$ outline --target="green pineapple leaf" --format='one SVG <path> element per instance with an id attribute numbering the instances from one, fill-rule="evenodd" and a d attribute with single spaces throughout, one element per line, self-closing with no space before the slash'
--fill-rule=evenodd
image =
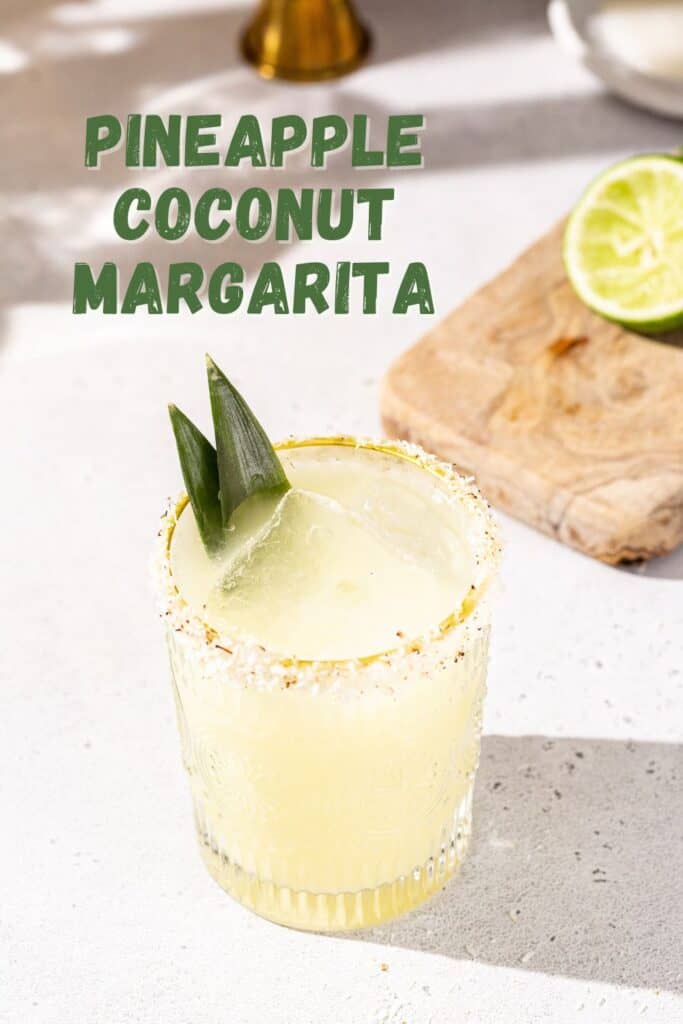
<path id="1" fill-rule="evenodd" d="M 245 500 L 258 493 L 283 494 L 291 487 L 283 468 L 264 430 L 244 400 L 208 355 L 206 360 L 211 407 L 215 431 L 222 524 L 226 528 L 235 511 Z"/>
<path id="2" fill-rule="evenodd" d="M 194 513 L 201 538 L 205 548 L 210 555 L 217 555 L 223 543 L 224 534 L 219 495 L 219 479 L 217 454 L 215 448 L 190 420 L 174 405 L 169 405 L 169 413 L 173 429 L 184 482 Z"/>

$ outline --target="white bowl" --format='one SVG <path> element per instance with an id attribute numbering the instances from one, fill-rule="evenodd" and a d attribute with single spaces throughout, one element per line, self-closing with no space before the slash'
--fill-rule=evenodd
<path id="1" fill-rule="evenodd" d="M 595 31 L 595 18 L 602 5 L 599 0 L 551 0 L 548 9 L 548 19 L 552 33 L 561 47 L 596 75 L 613 91 L 634 104 L 662 114 L 683 119 L 683 80 L 657 76 L 643 72 L 621 59 L 616 52 L 608 50 Z"/>

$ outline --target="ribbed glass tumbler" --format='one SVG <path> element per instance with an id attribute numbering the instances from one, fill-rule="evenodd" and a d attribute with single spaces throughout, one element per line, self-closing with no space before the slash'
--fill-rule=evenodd
<path id="1" fill-rule="evenodd" d="M 219 636 L 188 607 L 174 584 L 170 556 L 175 526 L 186 504 L 185 496 L 171 506 L 162 523 L 157 575 L 168 642 L 183 759 L 190 779 L 196 825 L 203 857 L 213 878 L 240 902 L 273 921 L 303 929 L 342 930 L 369 926 L 409 911 L 441 888 L 463 860 L 471 833 L 473 784 L 479 757 L 483 699 L 485 692 L 489 628 L 488 589 L 497 568 L 498 542 L 488 507 L 470 482 L 414 447 L 385 443 L 374 448 L 414 462 L 425 472 L 433 474 L 473 554 L 474 576 L 468 596 L 454 613 L 427 635 L 384 653 L 357 660 L 305 662 L 283 658 L 257 644 Z M 327 438 L 304 443 L 330 443 Z"/>

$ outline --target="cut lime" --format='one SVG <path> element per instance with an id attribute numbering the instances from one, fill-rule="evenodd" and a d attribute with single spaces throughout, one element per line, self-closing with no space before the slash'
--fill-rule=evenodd
<path id="1" fill-rule="evenodd" d="M 589 186 L 569 218 L 564 237 L 564 260 L 568 276 L 579 297 L 592 309 L 606 318 L 635 329 L 656 333 L 683 325 L 683 161 L 664 155 L 642 155 L 616 164 L 601 175 Z"/>

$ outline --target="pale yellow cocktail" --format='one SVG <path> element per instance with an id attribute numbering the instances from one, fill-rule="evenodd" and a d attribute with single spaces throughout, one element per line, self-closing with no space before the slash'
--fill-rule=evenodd
<path id="1" fill-rule="evenodd" d="M 497 566 L 498 544 L 488 508 L 471 484 L 417 449 L 402 445 L 361 443 L 341 438 L 288 443 L 277 450 L 292 488 L 282 496 L 252 499 L 238 510 L 222 557 L 210 559 L 200 541 L 191 507 L 181 498 L 165 518 L 159 571 L 185 766 L 190 776 L 197 826 L 205 861 L 215 879 L 245 905 L 278 922 L 309 929 L 343 929 L 366 926 L 405 912 L 440 888 L 462 860 L 470 833 L 473 778 L 478 760 L 489 629 L 487 591 Z"/>

